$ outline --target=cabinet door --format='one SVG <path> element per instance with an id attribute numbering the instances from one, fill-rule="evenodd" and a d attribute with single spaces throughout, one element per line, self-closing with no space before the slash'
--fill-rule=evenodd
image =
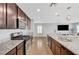
<path id="1" fill-rule="evenodd" d="M 67 55 L 67 51 L 62 45 L 61 50 L 61 55 Z"/>
<path id="2" fill-rule="evenodd" d="M 27 22 L 28 29 L 31 29 L 31 21 L 28 17 Z"/>
<path id="3" fill-rule="evenodd" d="M 18 45 L 17 48 L 17 55 L 24 55 L 24 45 L 23 44 L 25 43 L 22 43 Z"/>
<path id="4" fill-rule="evenodd" d="M 8 3 L 7 6 L 7 28 L 10 29 L 16 29 L 16 25 L 17 13 L 17 7 L 15 3 Z"/>
<path id="5" fill-rule="evenodd" d="M 18 19 L 21 20 L 22 18 L 22 12 L 20 8 L 18 6 Z"/>
<path id="6" fill-rule="evenodd" d="M 52 40 L 52 51 L 55 56 L 55 43 L 53 38 Z"/>
<path id="7" fill-rule="evenodd" d="M 24 12 L 18 7 L 18 19 L 21 20 L 26 21 L 26 16 Z"/>
<path id="8" fill-rule="evenodd" d="M 27 23 L 26 19 L 26 15 L 18 6 L 18 17 L 19 23 L 19 27 L 22 27 L 26 28 Z M 20 24 L 20 22 L 21 22 L 21 23 Z"/>
<path id="9" fill-rule="evenodd" d="M 0 29 L 5 29 L 6 27 L 6 3 L 0 3 Z"/>
<path id="10" fill-rule="evenodd" d="M 50 49 L 52 48 L 52 44 L 51 37 L 48 36 L 48 45 Z"/>
<path id="11" fill-rule="evenodd" d="M 60 55 L 60 46 L 59 48 L 56 44 L 56 55 Z"/>
<path id="12" fill-rule="evenodd" d="M 64 47 L 62 45 L 61 50 L 61 55 L 74 55 L 74 53 L 73 53 Z"/>
<path id="13" fill-rule="evenodd" d="M 20 47 L 17 51 L 17 55 L 23 55 L 23 47 Z"/>
<path id="14" fill-rule="evenodd" d="M 16 55 L 16 48 L 13 49 L 9 52 L 5 55 Z"/>
<path id="15" fill-rule="evenodd" d="M 56 52 L 55 50 L 56 54 L 56 55 L 60 55 L 61 53 L 61 46 L 56 40 L 55 42 L 55 46 Z"/>

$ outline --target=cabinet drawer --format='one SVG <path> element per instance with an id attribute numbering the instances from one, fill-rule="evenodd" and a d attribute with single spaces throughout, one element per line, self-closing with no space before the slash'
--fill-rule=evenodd
<path id="1" fill-rule="evenodd" d="M 16 55 L 16 48 L 13 49 L 9 52 L 5 55 Z"/>

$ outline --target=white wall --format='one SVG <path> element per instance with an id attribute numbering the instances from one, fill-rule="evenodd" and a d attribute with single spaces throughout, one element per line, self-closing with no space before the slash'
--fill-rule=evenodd
<path id="1" fill-rule="evenodd" d="M 55 23 L 34 23 L 34 31 L 33 32 L 34 36 L 38 36 L 37 31 L 38 30 L 36 30 L 38 25 L 42 25 L 43 27 L 43 35 L 41 36 L 46 36 L 48 32 L 49 33 L 53 32 L 51 33 L 55 32 L 57 27 L 56 28 L 57 24 Z"/>
<path id="2" fill-rule="evenodd" d="M 26 35 L 29 34 L 28 30 L 24 29 L 25 30 L 21 29 L 0 29 L 0 43 L 5 42 L 7 40 L 11 40 L 11 38 L 10 34 L 13 33 L 18 32 L 22 32 L 24 36 L 26 33 Z"/>
<path id="3" fill-rule="evenodd" d="M 57 25 L 61 25 L 58 23 L 34 23 L 34 31 L 33 29 L 34 36 L 38 36 L 37 32 L 36 27 L 41 24 L 43 27 L 43 35 L 41 36 L 45 36 L 49 33 L 50 33 L 63 34 L 71 34 L 71 29 L 72 25 L 70 23 L 69 26 L 69 31 L 57 31 Z M 62 23 L 62 25 L 63 25 L 63 24 Z M 65 25 L 65 24 L 64 23 L 64 25 Z"/>

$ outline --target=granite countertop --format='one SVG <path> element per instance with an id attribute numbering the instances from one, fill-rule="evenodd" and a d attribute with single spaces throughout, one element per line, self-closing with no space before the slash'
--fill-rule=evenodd
<path id="1" fill-rule="evenodd" d="M 10 51 L 18 45 L 24 41 L 25 40 L 8 40 L 2 43 L 0 43 L 0 55 L 4 55 Z"/>
<path id="2" fill-rule="evenodd" d="M 54 39 L 66 48 L 72 52 L 77 55 L 79 55 L 79 38 L 73 37 L 75 36 L 71 37 L 72 39 L 72 41 L 64 41 L 60 39 L 58 35 L 52 34 L 47 34 Z"/>

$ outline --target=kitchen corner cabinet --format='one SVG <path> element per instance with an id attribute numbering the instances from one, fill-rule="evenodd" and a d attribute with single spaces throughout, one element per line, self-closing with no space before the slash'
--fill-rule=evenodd
<path id="1" fill-rule="evenodd" d="M 0 3 L 0 29 L 5 29 L 6 27 L 6 4 L 4 3 Z"/>
<path id="2" fill-rule="evenodd" d="M 48 44 L 48 45 L 54 55 L 74 55 L 74 53 L 73 53 L 62 45 L 54 39 L 52 38 L 48 35 L 47 34 Z"/>
<path id="3" fill-rule="evenodd" d="M 5 55 L 24 55 L 24 42 L 21 43 L 14 48 Z"/>
<path id="4" fill-rule="evenodd" d="M 16 25 L 17 13 L 17 7 L 15 3 L 7 3 L 7 29 L 16 29 Z"/>

